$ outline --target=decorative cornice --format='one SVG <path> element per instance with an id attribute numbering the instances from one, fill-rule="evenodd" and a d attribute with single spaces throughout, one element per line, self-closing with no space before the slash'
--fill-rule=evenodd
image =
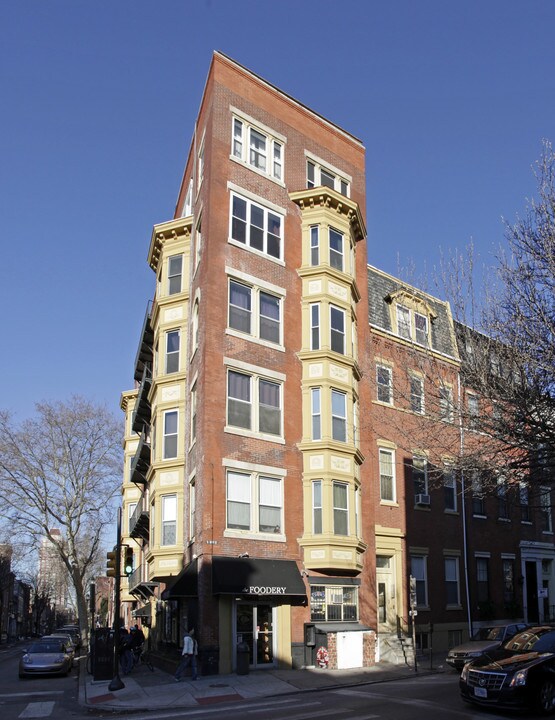
<path id="1" fill-rule="evenodd" d="M 358 242 L 366 237 L 366 227 L 358 203 L 330 188 L 320 186 L 290 193 L 290 199 L 300 207 L 301 211 L 319 208 L 317 207 L 333 210 L 346 218 L 352 227 L 354 238 Z"/>
<path id="2" fill-rule="evenodd" d="M 182 237 L 185 241 L 190 239 L 192 229 L 193 215 L 187 217 L 178 219 L 155 225 L 153 229 L 148 255 L 148 263 L 152 270 L 156 273 L 158 268 L 158 264 L 164 243 L 169 240 L 177 240 Z"/>

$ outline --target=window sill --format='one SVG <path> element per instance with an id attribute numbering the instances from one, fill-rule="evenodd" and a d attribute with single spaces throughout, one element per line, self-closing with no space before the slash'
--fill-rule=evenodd
<path id="1" fill-rule="evenodd" d="M 462 605 L 458 604 L 448 604 L 445 609 L 447 610 L 445 611 L 458 611 L 462 610 Z"/>
<path id="2" fill-rule="evenodd" d="M 452 509 L 447 509 L 447 507 L 444 511 L 445 514 L 448 515 L 455 516 L 459 516 L 460 514 L 458 510 Z"/>
<path id="3" fill-rule="evenodd" d="M 242 243 L 230 237 L 228 239 L 228 244 L 229 244 L 247 251 L 250 252 L 259 257 L 270 261 L 285 267 L 285 261 L 251 247 L 245 243 Z"/>
<path id="4" fill-rule="evenodd" d="M 487 519 L 487 515 L 479 514 L 474 514 L 473 512 L 473 518 L 478 519 L 485 520 Z"/>
<path id="5" fill-rule="evenodd" d="M 380 499 L 380 505 L 392 507 L 399 507 L 399 503 L 395 501 Z"/>
<path id="6" fill-rule="evenodd" d="M 502 517 L 498 517 L 497 519 L 499 522 L 510 523 L 512 522 L 510 518 Z"/>
<path id="7" fill-rule="evenodd" d="M 224 432 L 230 434 L 245 437 L 281 444 L 285 444 L 285 439 L 281 436 L 277 436 L 254 432 L 250 430 L 225 425 Z"/>
<path id="8" fill-rule="evenodd" d="M 272 349 L 282 352 L 285 352 L 285 347 L 279 343 L 275 343 L 262 339 L 250 334 L 241 332 L 236 330 L 232 328 L 226 328 L 226 334 L 241 339 Z"/>
<path id="9" fill-rule="evenodd" d="M 250 531 L 244 531 L 231 529 L 227 529 L 223 532 L 224 537 L 240 539 L 245 539 L 268 542 L 286 542 L 286 536 L 281 533 L 257 533 Z"/>
<path id="10" fill-rule="evenodd" d="M 261 177 L 265 178 L 269 180 L 279 186 L 285 188 L 286 186 L 283 180 L 277 178 L 261 170 L 241 159 L 230 153 L 229 159 L 234 162 L 240 166 L 245 168 L 253 172 Z"/>

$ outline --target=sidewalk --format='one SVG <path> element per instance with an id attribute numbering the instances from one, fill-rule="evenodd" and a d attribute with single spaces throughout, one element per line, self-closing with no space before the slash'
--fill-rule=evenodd
<path id="1" fill-rule="evenodd" d="M 247 675 L 213 675 L 200 677 L 194 682 L 186 677 L 177 684 L 173 676 L 157 668 L 151 673 L 145 665 L 134 669 L 130 675 L 121 678 L 126 687 L 113 692 L 108 689 L 109 681 L 94 682 L 91 675 L 87 674 L 83 663 L 80 668 L 79 702 L 90 708 L 108 709 L 113 711 L 134 710 L 156 710 L 172 708 L 192 707 L 302 692 L 308 692 L 324 688 L 343 687 L 360 684 L 386 682 L 409 677 L 422 676 L 444 671 L 440 663 L 430 670 L 429 660 L 423 662 L 416 674 L 414 667 L 400 666 L 387 663 L 381 663 L 371 668 L 343 670 L 306 669 L 302 670 L 268 670 L 251 672 Z"/>

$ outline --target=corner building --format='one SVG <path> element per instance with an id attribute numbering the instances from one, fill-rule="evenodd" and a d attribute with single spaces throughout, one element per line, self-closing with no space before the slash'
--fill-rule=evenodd
<path id="1" fill-rule="evenodd" d="M 152 650 L 173 660 L 186 630 L 196 628 L 204 674 L 236 670 L 238 644 L 247 643 L 251 668 L 315 665 L 317 647 L 327 647 L 329 667 L 358 667 L 375 662 L 376 601 L 373 502 L 363 486 L 366 449 L 359 431 L 359 407 L 370 404 L 364 393 L 365 358 L 370 357 L 367 294 L 364 147 L 359 140 L 220 53 L 213 55 L 173 220 L 154 226 L 147 260 L 157 279 L 154 297 L 147 310 L 135 363 L 135 388 L 122 394 L 121 405 L 126 416 L 123 539 L 134 548 L 134 572 L 122 586 L 128 621 L 138 618 L 148 627 Z"/>

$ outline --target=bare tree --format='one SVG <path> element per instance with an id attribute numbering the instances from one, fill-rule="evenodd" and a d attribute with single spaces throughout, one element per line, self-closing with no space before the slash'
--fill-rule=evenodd
<path id="1" fill-rule="evenodd" d="M 67 571 L 75 596 L 81 632 L 86 633 L 88 611 L 86 597 L 87 584 L 97 568 L 105 529 L 114 522 L 114 501 L 119 492 L 121 483 L 121 425 L 108 410 L 79 397 L 74 397 L 68 402 L 38 403 L 36 416 L 16 425 L 8 412 L 0 412 L 0 515 L 10 522 L 14 536 L 28 539 L 37 550 L 46 537 Z"/>

